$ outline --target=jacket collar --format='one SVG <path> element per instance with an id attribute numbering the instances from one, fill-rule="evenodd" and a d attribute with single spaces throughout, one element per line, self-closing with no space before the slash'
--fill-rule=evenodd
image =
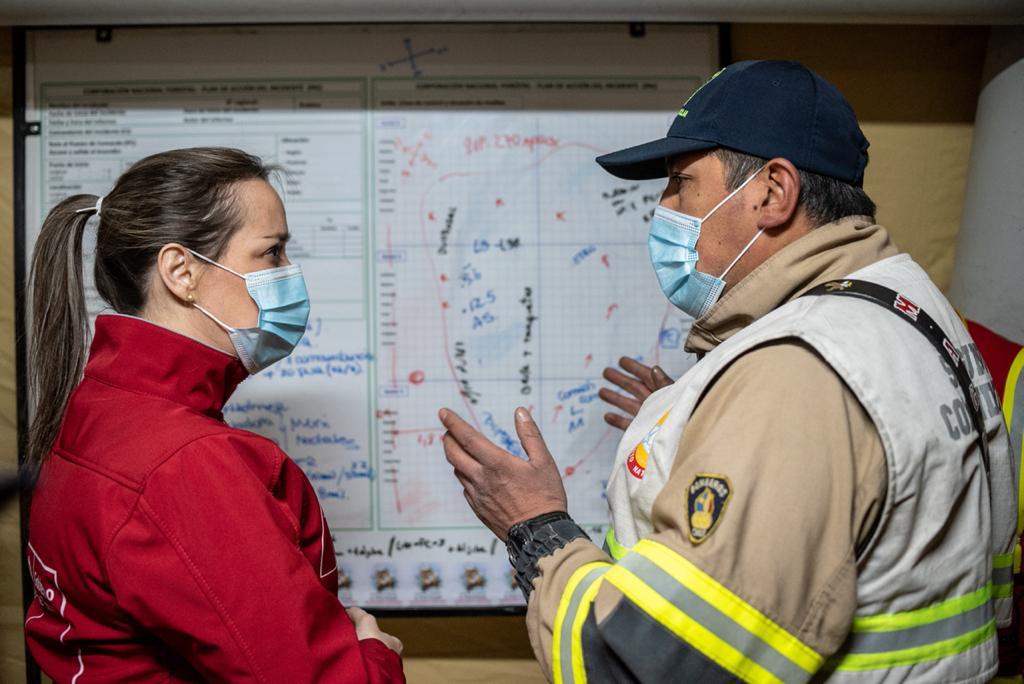
<path id="1" fill-rule="evenodd" d="M 686 351 L 704 354 L 758 319 L 824 281 L 842 277 L 887 257 L 895 255 L 898 251 L 885 228 L 870 221 L 867 217 L 851 216 L 816 228 L 770 257 L 727 292 L 707 314 L 694 322 L 685 344 Z"/>
<path id="2" fill-rule="evenodd" d="M 141 318 L 115 314 L 97 316 L 94 337 L 85 371 L 86 376 L 109 385 L 166 399 L 222 421 L 222 408 L 239 383 L 249 376 L 238 358 Z"/>

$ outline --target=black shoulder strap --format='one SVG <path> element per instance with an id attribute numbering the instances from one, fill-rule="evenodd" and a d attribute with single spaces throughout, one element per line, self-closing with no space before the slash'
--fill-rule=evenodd
<path id="1" fill-rule="evenodd" d="M 978 391 L 971 381 L 964 359 L 936 322 L 919 306 L 906 297 L 887 287 L 867 281 L 852 279 L 843 279 L 824 283 L 809 290 L 802 296 L 823 295 L 835 295 L 855 297 L 875 303 L 898 316 L 912 325 L 928 339 L 953 370 L 970 410 L 973 424 L 978 434 L 983 463 L 987 474 L 989 470 L 989 446 L 984 427 L 984 423 Z"/>

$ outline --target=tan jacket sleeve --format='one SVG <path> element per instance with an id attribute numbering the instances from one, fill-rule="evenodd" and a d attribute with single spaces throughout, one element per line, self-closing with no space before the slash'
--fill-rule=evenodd
<path id="1" fill-rule="evenodd" d="M 684 430 L 670 479 L 653 504 L 653 540 L 745 604 L 763 615 L 821 658 L 835 653 L 846 637 L 856 605 L 856 553 L 870 538 L 885 498 L 887 475 L 884 452 L 877 430 L 851 391 L 817 353 L 795 340 L 759 347 L 739 358 L 723 372 L 706 393 Z M 551 677 L 552 628 L 570 576 L 584 563 L 609 559 L 591 543 L 579 540 L 541 561 L 527 616 L 531 642 L 545 672 Z M 594 599 L 589 637 L 583 644 L 588 669 L 598 662 L 644 680 L 655 674 L 634 669 L 647 666 L 642 658 L 631 664 L 627 625 L 649 630 L 658 620 L 627 619 L 617 613 L 638 611 L 610 581 L 602 581 Z M 700 472 L 728 479 L 732 491 L 710 534 L 697 544 L 690 540 L 688 489 Z M 668 663 L 680 676 L 687 667 L 719 668 L 712 653 Z M 678 651 L 701 649 L 676 633 Z M 708 670 L 698 674 L 711 681 Z M 604 655 L 588 651 L 608 650 Z"/>

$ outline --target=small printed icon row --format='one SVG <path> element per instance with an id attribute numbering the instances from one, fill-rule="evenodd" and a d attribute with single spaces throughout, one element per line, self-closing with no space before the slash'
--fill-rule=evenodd
<path id="1" fill-rule="evenodd" d="M 423 564 L 414 573 L 413 580 L 417 589 L 422 592 L 441 589 L 443 582 L 443 574 L 438 566 L 431 564 Z M 458 580 L 464 590 L 468 592 L 484 590 L 488 582 L 487 571 L 476 565 L 466 565 L 458 576 Z M 374 568 L 371 574 L 372 588 L 379 593 L 396 590 L 401 582 L 395 568 L 388 566 Z M 352 573 L 346 568 L 338 567 L 339 590 L 351 590 L 353 585 Z M 510 590 L 518 588 L 510 570 L 506 575 Z"/>

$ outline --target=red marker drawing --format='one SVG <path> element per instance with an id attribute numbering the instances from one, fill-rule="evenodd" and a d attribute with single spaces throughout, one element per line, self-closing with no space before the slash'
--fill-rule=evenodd
<path id="1" fill-rule="evenodd" d="M 606 254 L 601 256 L 601 261 L 604 265 L 606 268 L 610 268 L 609 256 Z"/>
<path id="2" fill-rule="evenodd" d="M 585 357 L 584 362 L 584 367 L 587 368 L 592 363 L 593 359 L 593 358 L 592 354 L 589 354 Z"/>
<path id="3" fill-rule="evenodd" d="M 495 202 L 495 206 L 497 207 L 501 207 L 505 205 L 504 200 L 501 198 L 497 198 Z"/>
<path id="4" fill-rule="evenodd" d="M 565 476 L 571 476 L 583 465 L 585 461 L 596 453 L 600 447 L 615 430 L 609 426 L 597 442 L 592 450 L 579 459 L 575 464 L 566 467 L 564 470 Z"/>
<path id="5" fill-rule="evenodd" d="M 445 274 L 441 274 L 440 277 L 440 281 L 443 282 L 448 282 L 448 276 Z"/>
<path id="6" fill-rule="evenodd" d="M 554 407 L 554 414 L 552 419 L 552 423 L 556 422 L 559 414 L 563 409 L 563 405 L 559 404 Z"/>
<path id="7" fill-rule="evenodd" d="M 563 211 L 558 211 L 560 212 L 556 212 L 556 220 L 565 222 L 565 212 Z"/>
<path id="8" fill-rule="evenodd" d="M 428 215 L 428 220 L 433 221 L 437 220 L 434 212 L 429 212 Z"/>
<path id="9" fill-rule="evenodd" d="M 617 304 L 612 303 L 608 308 L 606 316 L 606 320 L 610 318 L 613 312 L 618 308 L 618 304 Z"/>
<path id="10" fill-rule="evenodd" d="M 409 374 L 408 378 L 411 383 L 415 385 L 418 385 L 423 383 L 425 379 L 425 373 L 420 370 L 416 370 Z"/>

